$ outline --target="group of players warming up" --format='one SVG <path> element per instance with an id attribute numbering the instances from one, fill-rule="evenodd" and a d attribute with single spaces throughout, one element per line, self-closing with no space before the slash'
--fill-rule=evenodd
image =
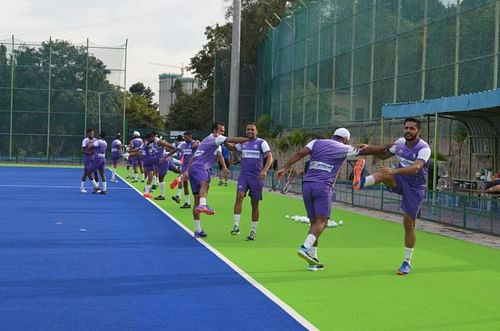
<path id="1" fill-rule="evenodd" d="M 310 226 L 306 238 L 297 251 L 298 255 L 307 262 L 309 271 L 323 270 L 325 266 L 318 258 L 319 238 L 327 226 L 331 213 L 335 182 L 346 158 L 372 155 L 382 160 L 395 156 L 399 159 L 397 167 L 379 167 L 378 172 L 368 175 L 363 158 L 359 158 L 354 167 L 352 185 L 354 190 L 382 183 L 391 191 L 402 196 L 401 208 L 403 212 L 404 240 L 404 259 L 396 274 L 407 275 L 411 270 L 411 260 L 416 240 L 415 223 L 425 195 L 427 170 L 431 152 L 429 145 L 421 138 L 421 122 L 414 118 L 406 118 L 404 122 L 404 137 L 386 145 L 349 144 L 350 132 L 345 128 L 338 128 L 330 139 L 315 139 L 291 156 L 275 175 L 279 181 L 292 169 L 293 165 L 305 157 L 309 157 L 308 168 L 303 177 L 302 195 Z M 137 167 L 144 175 L 145 184 L 144 197 L 151 198 L 151 188 L 158 182 L 160 193 L 155 200 L 165 200 L 165 190 L 164 177 L 169 170 L 180 174 L 171 185 L 172 189 L 178 188 L 177 194 L 171 198 L 178 204 L 184 194 L 184 203 L 181 208 L 191 208 L 188 183 L 194 197 L 192 211 L 195 238 L 208 237 L 201 224 L 200 214 L 215 215 L 215 210 L 209 206 L 207 199 L 214 161 L 218 162 L 225 174 L 229 171 L 221 150 L 222 145 L 240 156 L 240 173 L 238 178 L 231 235 L 240 235 L 240 220 L 244 198 L 249 195 L 251 202 L 251 230 L 245 239 L 249 241 L 256 240 L 259 217 L 259 203 L 263 197 L 264 181 L 273 162 L 273 156 L 268 142 L 259 137 L 255 123 L 248 123 L 245 129 L 246 137 L 226 137 L 224 123 L 217 122 L 212 125 L 212 132 L 200 142 L 194 139 L 191 133 L 187 132 L 173 145 L 151 133 L 141 140 L 139 132 L 135 132 L 128 149 L 129 163 L 134 169 L 133 181 L 138 181 Z M 105 194 L 107 190 L 105 172 L 105 154 L 107 146 L 104 133 L 100 133 L 99 139 L 94 139 L 94 133 L 90 128 L 82 144 L 82 152 L 84 156 L 84 173 L 82 177 L 81 192 L 85 192 L 85 179 L 90 178 L 95 193 Z M 113 174 L 111 181 L 115 181 L 116 165 L 124 150 L 119 134 L 112 143 Z M 102 187 L 96 182 L 99 174 L 101 178 Z"/>

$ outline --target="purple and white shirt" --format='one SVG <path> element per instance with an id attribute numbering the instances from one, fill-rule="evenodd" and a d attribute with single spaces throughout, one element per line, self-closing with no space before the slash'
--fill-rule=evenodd
<path id="1" fill-rule="evenodd" d="M 211 134 L 203 139 L 199 145 L 193 157 L 194 158 L 191 164 L 191 167 L 201 167 L 207 170 L 207 171 L 211 171 L 214 160 L 214 156 L 217 155 L 217 150 L 221 147 L 219 146 L 226 141 L 227 137 L 220 135 Z"/>
<path id="2" fill-rule="evenodd" d="M 158 158 L 158 151 L 156 142 L 145 142 L 147 143 L 143 143 L 140 147 L 140 153 L 142 158 L 145 163 L 155 162 Z"/>
<path id="3" fill-rule="evenodd" d="M 139 137 L 132 139 L 132 141 L 130 143 L 130 147 L 136 149 L 140 149 L 141 145 L 142 147 L 143 141 L 140 137 Z"/>
<path id="4" fill-rule="evenodd" d="M 190 141 L 191 142 L 184 141 L 179 144 L 178 148 L 181 151 L 183 160 L 183 164 L 187 164 L 190 160 L 197 149 L 192 147 L 195 142 L 194 140 Z"/>
<path id="5" fill-rule="evenodd" d="M 111 144 L 111 153 L 113 158 L 120 158 L 122 153 L 122 144 L 120 140 L 118 139 L 114 139 Z"/>
<path id="6" fill-rule="evenodd" d="M 260 138 L 255 138 L 257 139 L 250 140 L 244 143 L 235 145 L 236 150 L 241 151 L 241 169 L 240 176 L 254 177 L 258 177 L 264 166 L 263 161 L 266 154 L 271 151 L 269 144 L 265 140 Z"/>
<path id="7" fill-rule="evenodd" d="M 359 156 L 359 150 L 350 145 L 346 145 L 338 141 L 330 139 L 315 139 L 305 146 L 311 151 L 310 158 L 310 165 L 304 177 L 304 182 L 310 182 L 327 184 L 328 186 L 332 186 L 335 182 L 342 165 L 348 156 Z"/>
<path id="8" fill-rule="evenodd" d="M 411 184 L 415 186 L 426 186 L 426 178 L 428 170 L 428 164 L 431 154 L 431 150 L 428 144 L 423 139 L 419 138 L 416 144 L 412 147 L 407 147 L 405 138 L 399 138 L 393 146 L 389 150 L 389 152 L 397 156 L 398 160 L 398 168 L 404 168 L 412 166 L 416 160 L 420 160 L 424 161 L 424 165 L 417 174 L 408 176 L 401 176 L 404 178 Z"/>
<path id="9" fill-rule="evenodd" d="M 93 142 L 95 157 L 98 159 L 105 159 L 107 147 L 107 142 L 103 139 L 94 139 L 94 142 Z"/>
<path id="10" fill-rule="evenodd" d="M 89 138 L 87 137 L 83 139 L 82 144 L 82 149 L 85 151 L 89 151 L 91 146 L 93 146 L 93 144 L 96 139 L 94 138 Z M 93 157 L 93 154 L 91 154 L 83 153 L 83 159 L 84 163 L 87 163 L 91 161 Z"/>

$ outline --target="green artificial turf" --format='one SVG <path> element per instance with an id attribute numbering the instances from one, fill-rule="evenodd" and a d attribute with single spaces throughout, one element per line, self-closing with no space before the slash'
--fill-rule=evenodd
<path id="1" fill-rule="evenodd" d="M 296 250 L 303 242 L 307 233 L 307 225 L 286 220 L 285 215 L 306 215 L 302 200 L 265 191 L 256 241 L 250 243 L 244 240 L 250 229 L 250 206 L 248 197 L 245 201 L 241 221 L 241 236 L 230 236 L 236 186 L 232 181 L 228 187 L 219 187 L 214 179 L 208 198 L 209 205 L 217 211 L 215 216 L 202 215 L 202 226 L 208 234 L 206 241 L 321 330 L 500 330 L 500 250 L 418 231 L 417 243 L 412 262 L 414 270 L 407 276 L 397 276 L 395 272 L 401 263 L 403 255 L 403 230 L 401 225 L 338 209 L 333 210 L 332 219 L 345 221 L 343 226 L 326 230 L 321 237 L 318 253 L 320 259 L 326 266 L 325 271 L 311 272 L 306 270 L 307 264 L 297 257 Z M 189 228 L 193 229 L 191 210 L 181 209 L 170 197 L 175 191 L 168 190 L 168 184 L 173 177 L 167 179 L 167 200 L 158 204 Z M 133 185 L 142 191 L 144 184 Z M 126 172 L 120 168 L 119 172 L 123 178 Z"/>

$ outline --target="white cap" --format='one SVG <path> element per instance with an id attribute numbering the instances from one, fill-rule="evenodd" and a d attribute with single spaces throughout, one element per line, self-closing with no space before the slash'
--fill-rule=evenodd
<path id="1" fill-rule="evenodd" d="M 133 137 L 134 136 L 140 137 L 140 132 L 138 131 L 134 131 L 133 133 Z"/>
<path id="2" fill-rule="evenodd" d="M 338 136 L 344 138 L 348 140 L 350 140 L 350 132 L 345 128 L 339 128 L 334 132 L 333 136 Z"/>

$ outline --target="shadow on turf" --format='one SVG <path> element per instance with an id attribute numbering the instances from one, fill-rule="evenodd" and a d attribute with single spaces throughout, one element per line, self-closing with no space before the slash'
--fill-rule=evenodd
<path id="1" fill-rule="evenodd" d="M 300 269 L 286 269 L 262 272 L 255 272 L 249 271 L 249 274 L 261 282 L 279 283 L 284 282 L 308 280 L 312 278 L 317 279 L 347 279 L 386 276 L 396 276 L 397 268 L 393 269 L 369 270 L 365 269 L 350 273 L 342 273 L 342 269 L 338 268 L 326 266 L 325 270 L 321 271 L 313 272 L 307 270 L 307 265 L 304 265 L 304 267 Z M 476 271 L 479 270 L 476 265 L 460 265 L 458 266 L 420 267 L 414 270 L 409 277 L 414 274 L 423 275 L 437 273 L 450 273 Z M 290 273 L 291 277 L 283 277 L 283 272 Z M 276 274 L 276 276 L 265 276 L 270 274 Z"/>

